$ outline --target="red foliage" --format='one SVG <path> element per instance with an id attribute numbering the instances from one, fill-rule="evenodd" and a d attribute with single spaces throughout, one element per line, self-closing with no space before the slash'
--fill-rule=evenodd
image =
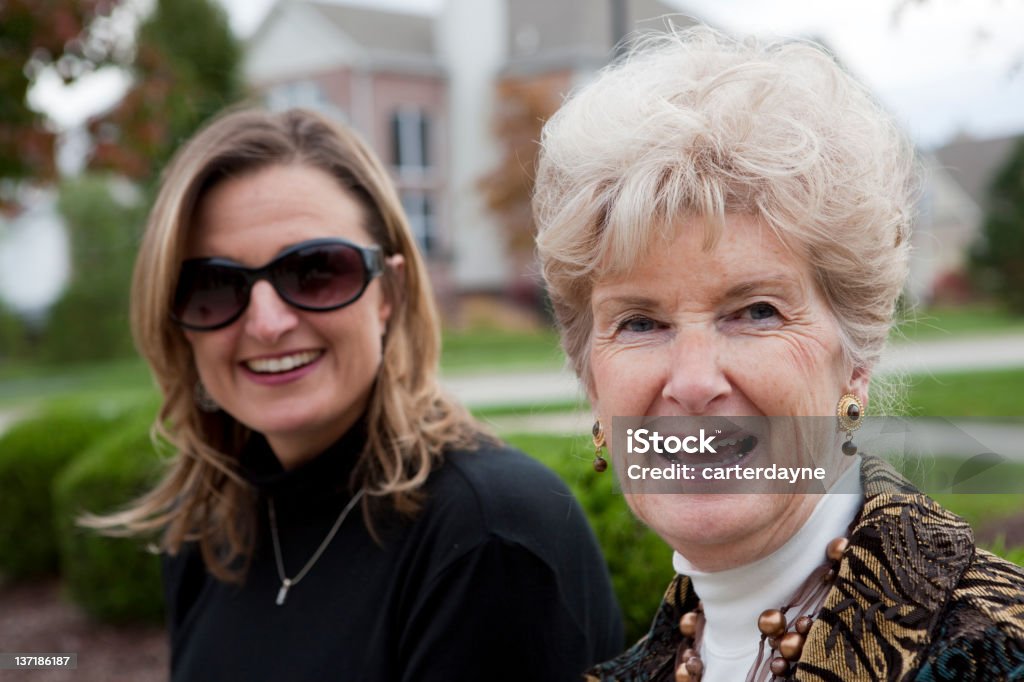
<path id="1" fill-rule="evenodd" d="M 64 55 L 79 56 L 83 36 L 93 19 L 110 12 L 121 0 L 5 0 L 0 3 L 0 177 L 52 180 L 56 172 L 54 157 L 54 134 L 44 127 L 42 117 L 28 108 L 26 98 L 31 76 L 43 66 L 54 63 Z"/>

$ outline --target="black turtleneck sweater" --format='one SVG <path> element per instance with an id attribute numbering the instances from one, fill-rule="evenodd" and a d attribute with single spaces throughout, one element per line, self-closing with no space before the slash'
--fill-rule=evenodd
<path id="1" fill-rule="evenodd" d="M 253 439 L 242 458 L 244 472 L 260 491 L 258 539 L 244 585 L 225 584 L 209 577 L 194 546 L 164 560 L 164 575 L 172 650 L 173 681 L 230 680 L 319 681 L 323 680 L 438 682 L 489 680 L 560 681 L 579 679 L 582 670 L 621 652 L 622 624 L 602 556 L 579 506 L 562 482 L 544 466 L 510 447 L 484 444 L 479 450 L 450 452 L 426 482 L 423 508 L 412 520 L 385 513 L 373 517 L 381 544 L 370 537 L 357 504 L 317 563 L 279 606 L 274 603 L 280 586 L 269 529 L 267 499 L 274 499 L 286 576 L 294 577 L 312 556 L 351 497 L 346 483 L 364 442 L 357 428 L 325 453 L 286 473 L 261 436 Z"/>

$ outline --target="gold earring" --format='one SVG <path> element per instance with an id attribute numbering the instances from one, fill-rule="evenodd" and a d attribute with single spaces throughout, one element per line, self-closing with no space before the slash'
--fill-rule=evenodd
<path id="1" fill-rule="evenodd" d="M 840 432 L 846 431 L 847 440 L 842 445 L 842 452 L 849 457 L 856 454 L 858 450 L 852 440 L 853 432 L 861 427 L 864 413 L 864 406 L 857 396 L 851 393 L 847 393 L 840 398 L 836 411 Z"/>
<path id="2" fill-rule="evenodd" d="M 608 463 L 606 459 L 602 456 L 602 451 L 605 446 L 605 435 L 599 419 L 594 422 L 592 429 L 592 438 L 595 450 L 595 458 L 593 462 L 593 467 L 596 472 L 601 473 L 607 469 Z"/>

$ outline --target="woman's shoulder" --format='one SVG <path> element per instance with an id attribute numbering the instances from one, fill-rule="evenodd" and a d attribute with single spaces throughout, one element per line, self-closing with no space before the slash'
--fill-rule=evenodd
<path id="1" fill-rule="evenodd" d="M 982 549 L 977 549 L 974 556 L 953 592 L 947 606 L 947 613 L 965 616 L 976 625 L 980 623 L 1003 630 L 1021 649 L 1021 664 L 1024 665 L 1024 568 Z"/>
<path id="2" fill-rule="evenodd" d="M 1024 671 L 1024 569 L 979 548 L 953 591 L 941 615 L 938 627 L 916 679 L 940 682 L 956 680 L 1018 680 Z"/>
<path id="3" fill-rule="evenodd" d="M 502 535 L 517 535 L 526 529 L 536 534 L 535 524 L 574 524 L 585 523 L 577 502 L 563 481 L 545 465 L 518 449 L 497 441 L 481 439 L 476 448 L 454 449 L 445 453 L 443 464 L 433 472 L 426 486 L 427 512 L 446 516 L 450 514 L 474 516 L 481 532 Z"/>

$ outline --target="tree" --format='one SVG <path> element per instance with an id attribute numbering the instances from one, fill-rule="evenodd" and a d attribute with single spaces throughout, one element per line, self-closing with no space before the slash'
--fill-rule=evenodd
<path id="1" fill-rule="evenodd" d="M 990 201 L 981 238 L 972 250 L 972 262 L 973 270 L 981 286 L 1001 299 L 1014 312 L 1024 314 L 1024 135 L 1017 140 L 1013 151 L 1002 168 L 997 173 L 989 189 Z"/>
<path id="2" fill-rule="evenodd" d="M 494 131 L 505 150 L 499 165 L 479 181 L 487 207 L 497 216 L 504 232 L 507 250 L 514 272 L 530 272 L 534 257 L 534 239 L 536 232 L 531 206 L 535 172 L 540 150 L 539 141 L 544 123 L 558 108 L 560 101 L 559 92 L 566 86 L 562 73 L 540 78 L 524 79 L 507 78 L 499 84 L 497 92 L 498 103 L 495 116 Z M 540 281 L 524 278 L 513 285 L 512 297 L 536 308 L 544 315 L 545 300 Z"/>
<path id="3" fill-rule="evenodd" d="M 116 41 L 111 36 L 92 29 L 99 18 L 108 16 L 121 0 L 6 0 L 0 3 L 0 178 L 8 180 L 31 179 L 49 180 L 55 176 L 54 149 L 54 133 L 46 128 L 41 114 L 29 109 L 26 98 L 29 89 L 43 69 L 52 66 L 65 82 L 70 82 L 108 62 L 113 56 Z M 0 209 L 12 198 L 0 196 Z"/>
<path id="4" fill-rule="evenodd" d="M 76 178 L 63 181 L 60 186 L 58 206 L 67 223 L 71 241 L 71 280 L 64 294 L 50 310 L 46 333 L 41 340 L 39 356 L 50 362 L 71 362 L 129 356 L 132 351 L 128 314 L 131 272 L 145 207 L 123 180 L 88 173 Z"/>
<path id="5" fill-rule="evenodd" d="M 90 126 L 97 144 L 90 164 L 92 168 L 112 170 L 137 180 L 147 181 L 153 178 L 171 156 L 175 148 L 191 135 L 202 123 L 226 105 L 239 100 L 244 93 L 240 71 L 241 48 L 231 32 L 224 11 L 211 0 L 158 0 L 152 15 L 145 20 L 138 33 L 136 58 L 132 67 L 136 81 L 119 105 L 110 113 L 93 121 Z"/>

